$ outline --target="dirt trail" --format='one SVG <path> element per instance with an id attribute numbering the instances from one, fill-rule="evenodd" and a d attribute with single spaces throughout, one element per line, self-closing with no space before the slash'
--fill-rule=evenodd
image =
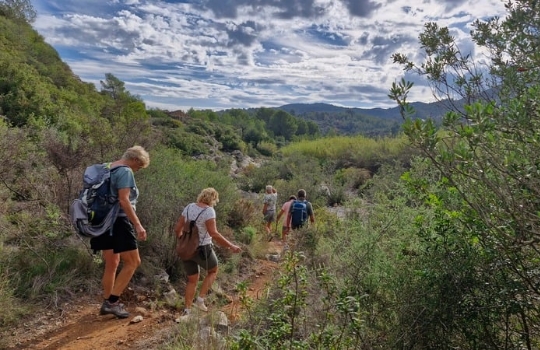
<path id="1" fill-rule="evenodd" d="M 137 307 L 134 303 L 125 304 L 131 315 L 126 319 L 117 319 L 114 315 L 100 316 L 98 312 L 100 305 L 96 300 L 81 300 L 76 304 L 63 305 L 61 309 L 46 311 L 41 315 L 37 315 L 30 321 L 2 336 L 9 344 L 7 349 L 44 349 L 51 350 L 55 349 L 70 350 L 123 349 L 153 349 L 162 344 L 167 334 L 171 334 L 171 328 L 179 326 L 174 320 L 179 316 L 179 311 L 173 311 L 164 308 L 153 311 Z M 245 278 L 248 282 L 248 296 L 258 300 L 268 284 L 272 282 L 274 273 L 278 267 L 277 263 L 265 260 L 257 260 L 250 274 Z M 229 295 L 231 303 L 222 308 L 231 322 L 237 320 L 242 311 L 237 295 Z M 279 245 L 271 242 L 268 251 L 277 252 L 281 250 Z M 138 323 L 129 323 L 137 315 L 143 316 L 143 320 Z"/>

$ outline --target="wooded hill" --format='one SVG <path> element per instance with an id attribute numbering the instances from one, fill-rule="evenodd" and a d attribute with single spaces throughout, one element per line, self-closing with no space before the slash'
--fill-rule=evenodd
<path id="1" fill-rule="evenodd" d="M 20 126 L 39 120 L 59 126 L 63 129 L 79 123 L 85 124 L 99 114 L 110 116 L 114 109 L 123 109 L 117 106 L 121 100 L 130 105 L 123 110 L 127 114 L 144 116 L 146 108 L 143 101 L 138 97 L 126 92 L 122 82 L 114 77 L 114 72 L 107 73 L 100 92 L 91 84 L 82 82 L 61 59 L 56 51 L 23 20 L 14 21 L 5 17 L 0 17 L 0 96 L 0 113 L 11 125 Z M 178 111 L 185 115 L 205 119 L 209 122 L 226 124 L 223 135 L 213 135 L 228 148 L 237 147 L 235 134 L 239 134 L 239 140 L 256 147 L 261 141 L 282 144 L 295 138 L 313 137 L 319 135 L 353 135 L 380 136 L 395 135 L 399 132 L 402 121 L 398 108 L 380 109 L 343 108 L 320 103 L 287 105 L 277 108 L 235 109 L 216 112 L 208 111 Z M 422 118 L 432 116 L 440 118 L 442 111 L 437 104 L 417 104 L 417 117 Z M 153 120 L 158 124 L 173 127 L 180 127 L 176 123 L 163 120 L 164 115 L 155 111 Z M 202 137 L 207 137 L 209 131 L 193 125 L 189 131 L 202 133 Z M 165 132 L 174 144 L 178 144 L 178 132 Z M 184 145 L 186 152 L 202 151 L 196 144 L 192 149 Z M 182 123 L 190 125 L 191 118 L 183 118 Z M 179 112 L 169 112 L 174 115 Z"/>
<path id="2" fill-rule="evenodd" d="M 313 104 L 289 104 L 277 108 L 287 112 L 294 116 L 307 120 L 315 122 L 319 127 L 322 134 L 343 135 L 362 135 L 372 137 L 395 135 L 401 132 L 403 117 L 400 112 L 400 107 L 386 108 L 388 109 L 378 108 L 365 109 L 363 108 L 347 108 L 321 103 Z M 416 112 L 411 117 L 415 119 L 432 119 L 439 122 L 448 110 L 448 106 L 443 102 L 424 103 L 420 102 L 410 103 Z"/>
<path id="3" fill-rule="evenodd" d="M 240 257 L 216 246 L 221 266 L 217 283 L 238 293 L 248 312 L 227 338 L 229 349 L 479 349 L 531 350 L 540 348 L 540 161 L 540 77 L 538 47 L 540 8 L 537 0 L 514 0 L 506 2 L 507 16 L 472 23 L 471 38 L 483 54 L 481 62 L 458 50 L 464 38 L 453 38 L 452 29 L 428 22 L 419 38 L 424 62 L 413 62 L 403 53 L 391 57 L 410 74 L 427 80 L 434 90 L 460 96 L 468 104 L 444 114 L 440 124 L 422 117 L 406 99 L 414 84 L 403 80 L 390 86 L 389 93 L 405 116 L 400 138 L 320 137 L 332 125 L 333 106 L 321 105 L 319 110 L 304 110 L 297 104 L 290 111 L 262 108 L 251 111 L 237 109 L 220 112 L 190 110 L 177 115 L 147 108 L 138 96 L 133 96 L 113 74 L 106 74 L 100 90 L 79 80 L 22 17 L 5 10 L 4 4 L 19 4 L 25 0 L 0 0 L 0 189 L 0 323 L 6 331 L 39 304 L 62 311 L 62 302 L 76 300 L 79 295 L 98 295 L 102 266 L 87 253 L 65 220 L 68 203 L 76 195 L 84 167 L 93 162 L 115 160 L 126 148 L 138 143 L 151 151 L 151 165 L 135 175 L 141 195 L 136 211 L 150 236 L 140 247 L 144 261 L 133 280 L 138 288 L 145 287 L 153 308 L 163 305 L 159 288 L 151 284 L 152 277 L 165 270 L 177 286 L 186 278 L 174 255 L 171 230 L 182 206 L 194 200 L 203 187 L 216 187 L 221 197 L 216 209 L 220 231 L 228 238 L 241 243 L 246 253 Z M 231 286 L 240 271 L 248 271 L 267 241 L 262 234 L 260 193 L 266 184 L 273 184 L 284 197 L 304 188 L 316 212 L 316 224 L 298 233 L 280 267 L 284 271 L 256 302 L 245 297 L 246 285 Z M 233 158 L 225 150 L 261 157 L 261 164 L 248 166 L 236 177 L 230 174 Z M 178 327 L 179 333 L 167 338 L 169 348 L 198 348 L 185 341 L 185 327 Z M 317 114 L 324 124 L 297 117 L 303 113 Z M 226 302 L 215 292 L 206 301 L 215 305 Z M 380 120 L 400 123 L 392 112 Z M 344 215 L 333 215 L 336 207 Z M 371 130 L 383 130 L 386 123 Z M 350 112 L 337 109 L 337 115 Z"/>

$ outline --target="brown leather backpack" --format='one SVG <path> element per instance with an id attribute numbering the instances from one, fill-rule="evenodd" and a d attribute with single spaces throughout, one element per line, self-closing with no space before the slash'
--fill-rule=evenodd
<path id="1" fill-rule="evenodd" d="M 183 234 L 177 240 L 176 251 L 181 260 L 190 260 L 196 253 L 199 246 L 199 231 L 196 222 L 200 216 L 207 208 L 203 209 L 197 216 L 194 220 L 189 220 L 189 210 L 190 204 L 187 209 L 186 214 L 186 220 L 183 226 L 182 230 Z"/>

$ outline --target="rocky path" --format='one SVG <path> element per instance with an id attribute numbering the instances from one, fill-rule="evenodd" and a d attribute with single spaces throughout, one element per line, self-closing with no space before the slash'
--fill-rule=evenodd
<path id="1" fill-rule="evenodd" d="M 163 308 L 152 310 L 133 303 L 126 304 L 128 310 L 132 314 L 126 319 L 118 319 L 112 315 L 102 316 L 98 314 L 100 304 L 98 300 L 88 300 L 81 300 L 77 303 L 68 304 L 46 311 L 39 315 L 35 315 L 32 319 L 2 335 L 3 339 L 9 344 L 7 349 L 60 349 L 64 350 L 131 349 L 154 349 L 159 347 L 175 327 L 182 326 L 175 321 L 180 311 Z M 256 260 L 251 272 L 245 276 L 248 286 L 248 298 L 257 299 L 263 294 L 268 284 L 272 282 L 274 274 L 278 267 L 278 263 L 266 260 Z M 230 303 L 222 308 L 231 323 L 236 321 L 243 311 L 237 295 L 228 295 Z M 280 252 L 279 245 L 270 243 L 269 249 L 274 252 Z M 134 322 L 134 317 L 139 315 L 143 318 L 138 322 Z"/>

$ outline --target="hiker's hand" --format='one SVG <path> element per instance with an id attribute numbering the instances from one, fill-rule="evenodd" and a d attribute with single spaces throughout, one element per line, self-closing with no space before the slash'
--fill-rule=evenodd
<path id="1" fill-rule="evenodd" d="M 146 231 L 142 225 L 140 224 L 139 224 L 135 226 L 135 229 L 137 233 L 137 239 L 143 241 L 145 241 L 147 237 L 147 235 Z"/>
<path id="2" fill-rule="evenodd" d="M 233 244 L 231 247 L 228 248 L 235 253 L 239 253 L 243 250 L 238 246 Z"/>

